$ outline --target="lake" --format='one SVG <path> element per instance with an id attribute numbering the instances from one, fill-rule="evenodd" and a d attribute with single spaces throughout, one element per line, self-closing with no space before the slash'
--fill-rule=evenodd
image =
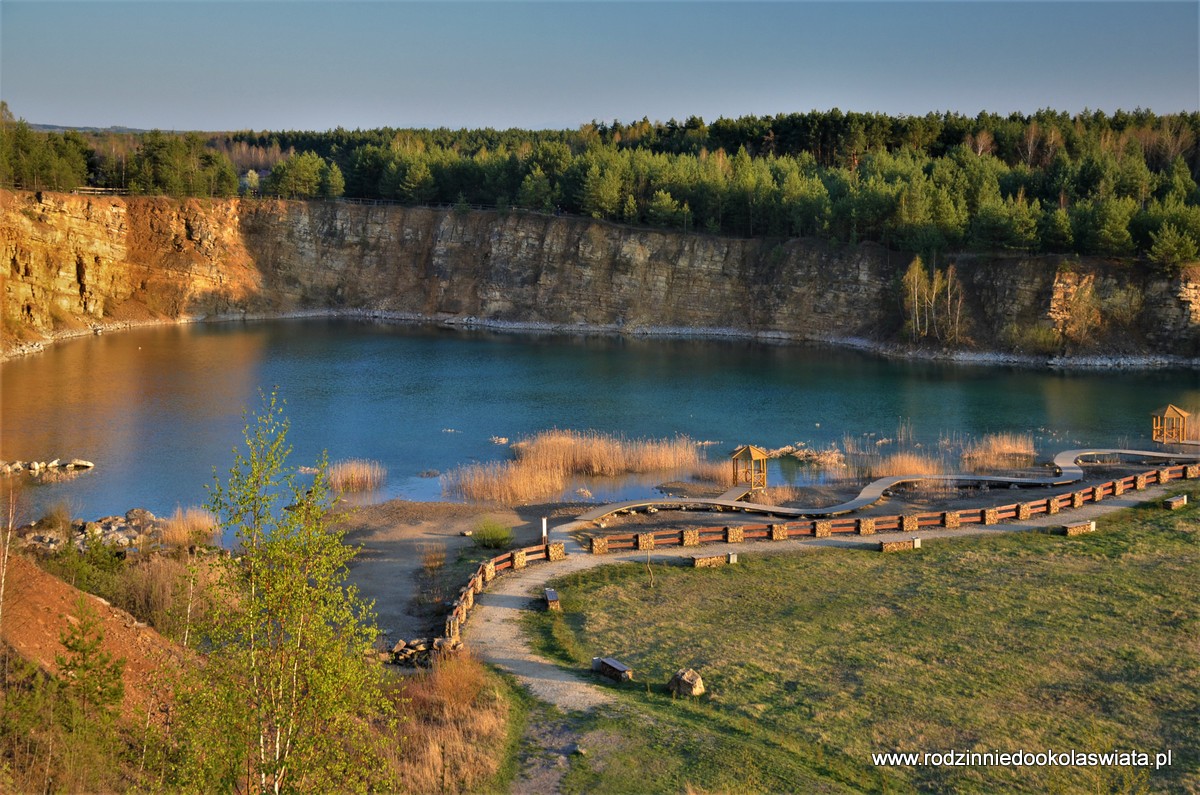
<path id="1" fill-rule="evenodd" d="M 156 327 L 68 341 L 0 366 L 0 459 L 84 458 L 97 468 L 67 482 L 32 488 L 24 502 L 30 519 L 51 503 L 65 499 L 75 516 L 94 518 L 142 506 L 160 515 L 204 501 L 215 466 L 224 476 L 243 427 L 243 412 L 260 406 L 259 391 L 278 387 L 292 425 L 293 465 L 312 464 L 325 449 L 331 458 L 374 458 L 388 467 L 388 484 L 371 498 L 441 499 L 440 481 L 422 474 L 509 455 L 492 437 L 518 438 L 548 428 L 591 429 L 634 437 L 688 436 L 718 443 L 705 448 L 711 457 L 725 457 L 739 443 L 776 447 L 800 441 L 819 447 L 841 441 L 846 433 L 894 436 L 901 422 L 924 444 L 936 444 L 941 435 L 1031 431 L 1042 454 L 1077 445 L 1150 446 L 1150 411 L 1166 403 L 1200 407 L 1200 371 L 1056 371 L 889 360 L 847 349 L 718 340 L 639 339 L 510 334 L 390 325 L 363 321 L 312 319 Z M 658 478 L 592 488 L 598 499 L 647 494 Z M 804 475 L 793 468 L 771 474 L 802 482 Z"/>

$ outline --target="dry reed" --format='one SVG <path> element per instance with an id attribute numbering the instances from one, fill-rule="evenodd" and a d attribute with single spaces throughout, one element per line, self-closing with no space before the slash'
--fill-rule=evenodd
<path id="1" fill-rule="evenodd" d="M 688 469 L 700 461 L 696 445 L 685 437 L 663 440 L 632 440 L 591 432 L 550 430 L 512 444 L 516 461 L 477 464 L 457 468 L 443 477 L 443 490 L 473 501 L 515 504 L 552 496 L 566 489 L 570 477 L 615 476 L 632 473 Z"/>
<path id="2" fill-rule="evenodd" d="M 498 691 L 485 667 L 465 652 L 438 660 L 430 671 L 404 680 L 392 691 L 402 722 L 403 742 L 395 743 L 392 762 L 397 778 L 408 792 L 478 792 L 494 778 L 502 761 L 508 726 L 508 704 Z"/>
<path id="3" fill-rule="evenodd" d="M 219 529 L 216 518 L 208 511 L 197 507 L 177 508 L 173 515 L 166 520 L 160 531 L 160 542 L 167 547 L 179 548 L 212 543 Z"/>
<path id="4" fill-rule="evenodd" d="M 380 487 L 386 481 L 386 468 L 377 461 L 361 459 L 348 459 L 335 462 L 330 466 L 328 475 L 330 487 L 335 491 L 344 493 L 351 492 L 371 491 Z"/>
<path id="5" fill-rule="evenodd" d="M 940 460 L 912 452 L 899 452 L 869 464 L 869 475 L 874 478 L 909 475 L 934 475 L 943 474 L 945 470 Z"/>
<path id="6" fill-rule="evenodd" d="M 979 440 L 964 447 L 962 458 L 964 465 L 976 470 L 1001 468 L 1030 463 L 1035 454 L 1034 442 L 1031 434 L 998 433 L 988 435 Z"/>
<path id="7" fill-rule="evenodd" d="M 729 461 L 713 461 L 705 460 L 696 462 L 691 469 L 691 477 L 695 480 L 716 485 L 722 488 L 728 488 L 734 485 L 733 467 Z"/>
<path id="8" fill-rule="evenodd" d="M 771 486 L 763 490 L 753 497 L 753 501 L 766 505 L 781 506 L 799 501 L 804 495 L 804 491 L 797 487 L 789 485 Z"/>
<path id="9" fill-rule="evenodd" d="M 439 543 L 433 544 L 421 545 L 419 548 L 422 563 L 422 567 L 427 576 L 433 576 L 444 567 L 447 557 L 445 544 Z"/>

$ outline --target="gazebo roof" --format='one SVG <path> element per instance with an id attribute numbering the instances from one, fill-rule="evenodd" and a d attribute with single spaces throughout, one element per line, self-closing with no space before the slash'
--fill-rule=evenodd
<path id="1" fill-rule="evenodd" d="M 1190 413 L 1183 410 L 1172 404 L 1167 405 L 1152 412 L 1152 416 L 1157 417 L 1168 417 L 1185 418 L 1190 416 Z"/>
<path id="2" fill-rule="evenodd" d="M 732 453 L 731 458 L 736 459 L 765 460 L 769 458 L 768 453 L 759 447 L 752 445 L 742 445 Z"/>

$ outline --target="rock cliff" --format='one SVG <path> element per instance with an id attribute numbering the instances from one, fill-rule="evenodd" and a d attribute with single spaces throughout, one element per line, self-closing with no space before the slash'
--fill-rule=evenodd
<path id="1" fill-rule="evenodd" d="M 285 313 L 300 310 L 362 310 L 444 320 L 602 327 L 621 331 L 714 330 L 805 339 L 856 339 L 882 343 L 899 342 L 902 327 L 900 277 L 912 257 L 873 245 L 837 246 L 815 240 L 747 240 L 631 228 L 587 219 L 345 203 L 109 197 L 0 191 L 0 255 L 5 343 L 77 329 L 218 315 Z M 1200 340 L 1200 277 L 1167 277 L 1132 265 L 1042 257 L 961 257 L 955 262 L 962 287 L 964 328 L 974 348 L 1107 354 L 1195 354 Z"/>

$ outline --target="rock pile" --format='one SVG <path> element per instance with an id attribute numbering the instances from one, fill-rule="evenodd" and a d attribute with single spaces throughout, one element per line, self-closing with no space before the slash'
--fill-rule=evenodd
<path id="1" fill-rule="evenodd" d="M 435 638 L 417 638 L 406 641 L 402 639 L 395 644 L 391 651 L 391 663 L 399 666 L 428 668 L 432 666 L 434 659 L 440 655 L 452 654 L 460 650 L 463 646 L 462 641 L 457 639 L 452 640 L 442 637 Z"/>
<path id="2" fill-rule="evenodd" d="M 7 476 L 16 476 L 26 472 L 30 477 L 42 483 L 51 483 L 69 479 L 95 467 L 92 462 L 81 459 L 73 459 L 65 462 L 57 458 L 49 461 L 0 461 L 0 475 Z"/>
<path id="3" fill-rule="evenodd" d="M 83 551 L 95 543 L 130 551 L 143 549 L 158 543 L 165 522 L 146 509 L 135 508 L 129 511 L 123 516 L 110 516 L 94 521 L 73 520 L 65 527 L 54 519 L 44 518 L 16 530 L 22 546 L 49 553 L 56 551 L 66 544 L 73 544 L 77 550 Z"/>

